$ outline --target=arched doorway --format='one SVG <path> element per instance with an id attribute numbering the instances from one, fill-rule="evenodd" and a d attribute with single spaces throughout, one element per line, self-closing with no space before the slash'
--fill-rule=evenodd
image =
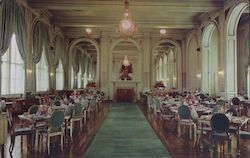
<path id="1" fill-rule="evenodd" d="M 169 89 L 177 89 L 182 92 L 182 75 L 181 54 L 181 49 L 180 44 L 176 41 L 171 40 L 167 39 L 164 39 L 157 42 L 152 49 L 151 67 L 151 86 L 153 86 L 156 81 L 160 79 L 164 83 L 168 90 Z M 162 65 L 162 67 L 161 68 L 158 66 Z"/>
<path id="2" fill-rule="evenodd" d="M 120 39 L 115 41 L 114 42 L 111 46 L 109 59 L 110 63 L 110 75 L 109 73 L 110 79 L 110 89 L 109 93 L 110 95 L 110 99 L 115 99 L 116 94 L 116 90 L 119 88 L 125 88 L 123 87 L 132 88 L 137 96 L 140 90 L 141 91 L 141 69 L 141 50 L 138 43 L 135 40 L 131 39 L 126 40 L 122 39 Z M 129 75 L 129 81 L 127 77 L 125 78 L 122 77 L 122 66 L 125 59 L 131 64 L 131 65 Z M 124 80 L 128 80 L 125 82 Z"/>
<path id="3" fill-rule="evenodd" d="M 69 48 L 69 66 L 68 70 L 69 72 L 68 85 L 69 85 L 76 83 L 80 83 L 81 81 L 82 86 L 80 87 L 85 87 L 82 85 L 86 85 L 88 79 L 91 78 L 96 82 L 97 87 L 99 87 L 100 84 L 98 83 L 100 82 L 99 75 L 99 62 L 100 64 L 99 57 L 100 52 L 99 50 L 99 46 L 97 42 L 95 40 L 86 38 L 78 38 L 80 39 L 76 39 L 71 42 Z M 90 59 L 88 65 L 84 65 L 86 70 L 88 66 L 91 66 L 93 68 L 88 70 L 92 72 L 86 72 L 83 70 L 82 69 L 84 66 L 79 65 L 79 70 L 78 74 L 76 74 L 72 73 L 73 70 L 71 65 L 73 60 L 74 54 L 75 49 L 77 49 L 77 52 L 81 52 L 82 54 L 82 56 L 87 55 L 84 57 L 88 57 Z M 76 75 L 79 75 L 79 72 L 83 73 L 80 75 L 83 76 L 79 79 L 80 78 Z M 83 57 L 83 60 L 80 62 L 85 62 Z M 74 82 L 71 81 L 74 80 Z M 72 76 L 73 74 L 73 78 Z"/>
<path id="4" fill-rule="evenodd" d="M 211 95 L 216 95 L 217 92 L 218 94 L 218 71 L 219 73 L 218 64 L 218 60 L 219 56 L 218 49 L 219 45 L 218 36 L 218 31 L 216 25 L 213 23 L 211 23 L 205 27 L 204 30 L 202 38 L 202 87 L 203 91 L 210 94 Z"/>
<path id="5" fill-rule="evenodd" d="M 249 3 L 243 2 L 238 4 L 234 7 L 229 10 L 227 18 L 225 24 L 225 32 L 226 30 L 225 39 L 225 54 L 226 58 L 225 69 L 225 89 L 226 95 L 229 99 L 230 98 L 234 96 L 237 96 L 238 90 L 238 86 L 237 73 L 238 75 L 237 68 L 237 32 L 239 21 L 244 11 L 248 6 L 249 8 Z"/>

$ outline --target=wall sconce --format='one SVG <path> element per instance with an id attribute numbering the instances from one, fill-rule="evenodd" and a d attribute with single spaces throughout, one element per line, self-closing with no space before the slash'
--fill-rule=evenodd
<path id="1" fill-rule="evenodd" d="M 54 73 L 50 73 L 50 76 L 54 76 Z"/>
<path id="2" fill-rule="evenodd" d="M 92 29 L 90 28 L 86 28 L 85 30 L 87 35 L 90 36 L 92 33 Z"/>
<path id="3" fill-rule="evenodd" d="M 166 29 L 160 29 L 160 35 L 165 35 L 166 33 Z"/>
<path id="4" fill-rule="evenodd" d="M 220 75 L 224 75 L 224 71 L 222 70 L 217 73 Z"/>
<path id="5" fill-rule="evenodd" d="M 201 74 L 200 73 L 196 75 L 197 78 L 201 78 Z"/>
<path id="6" fill-rule="evenodd" d="M 31 74 L 33 71 L 31 69 L 27 69 L 27 73 Z"/>

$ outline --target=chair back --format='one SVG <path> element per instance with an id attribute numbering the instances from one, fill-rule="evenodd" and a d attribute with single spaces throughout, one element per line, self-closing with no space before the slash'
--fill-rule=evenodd
<path id="1" fill-rule="evenodd" d="M 8 124 L 11 130 L 13 127 L 13 117 L 11 111 L 7 109 L 6 112 L 8 123 Z"/>
<path id="2" fill-rule="evenodd" d="M 73 106 L 68 106 L 65 110 L 64 114 L 66 118 L 66 116 L 67 116 L 71 118 L 73 114 L 74 109 Z"/>
<path id="3" fill-rule="evenodd" d="M 220 100 L 217 101 L 217 105 L 221 106 L 221 107 L 225 106 L 225 101 L 220 99 Z"/>
<path id="4" fill-rule="evenodd" d="M 220 105 L 216 105 L 215 108 L 214 106 L 211 112 L 213 114 L 219 113 L 221 110 L 221 109 Z"/>
<path id="5" fill-rule="evenodd" d="M 233 107 L 229 108 L 225 113 L 232 113 L 232 116 L 238 116 L 238 114 L 237 110 Z"/>
<path id="6" fill-rule="evenodd" d="M 160 108 L 160 103 L 159 99 L 155 98 L 153 98 L 153 104 L 157 107 L 155 108 Z"/>
<path id="7" fill-rule="evenodd" d="M 55 106 L 60 106 L 61 104 L 59 100 L 56 100 L 54 103 Z"/>
<path id="8" fill-rule="evenodd" d="M 211 126 L 213 131 L 217 133 L 221 133 L 228 132 L 229 130 L 229 120 L 226 115 L 221 113 L 216 113 L 218 114 L 214 114 L 211 119 L 210 122 Z"/>
<path id="9" fill-rule="evenodd" d="M 36 114 L 39 108 L 39 106 L 37 105 L 31 105 L 33 106 L 29 107 L 28 112 L 28 114 Z"/>
<path id="10" fill-rule="evenodd" d="M 239 98 L 235 97 L 233 97 L 231 101 L 232 101 L 233 105 L 239 105 L 240 103 L 240 102 Z"/>
<path id="11" fill-rule="evenodd" d="M 10 135 L 13 136 L 14 136 L 15 130 L 13 118 L 12 113 L 11 111 L 7 109 L 6 111 L 8 124 L 10 131 Z"/>
<path id="12" fill-rule="evenodd" d="M 207 97 L 203 94 L 201 94 L 199 95 L 201 100 L 204 101 L 206 98 Z"/>
<path id="13" fill-rule="evenodd" d="M 150 95 L 148 95 L 148 104 L 151 105 L 153 104 L 153 97 Z"/>
<path id="14" fill-rule="evenodd" d="M 64 121 L 64 112 L 59 110 L 57 110 L 53 112 L 50 119 L 49 118 L 49 123 L 51 128 L 57 129 L 61 127 Z"/>
<path id="15" fill-rule="evenodd" d="M 82 103 L 81 101 L 83 108 L 87 108 L 88 106 L 88 100 L 86 99 L 82 99 Z"/>
<path id="16" fill-rule="evenodd" d="M 74 111 L 73 115 L 76 116 L 80 116 L 82 111 L 82 105 L 80 103 L 76 103 L 74 106 Z"/>
<path id="17" fill-rule="evenodd" d="M 96 103 L 95 97 L 93 97 L 90 101 L 89 105 L 91 108 L 95 107 Z"/>
<path id="18" fill-rule="evenodd" d="M 190 115 L 190 110 L 187 106 L 183 105 L 182 105 L 178 108 L 178 112 L 180 119 L 190 119 L 191 113 Z"/>

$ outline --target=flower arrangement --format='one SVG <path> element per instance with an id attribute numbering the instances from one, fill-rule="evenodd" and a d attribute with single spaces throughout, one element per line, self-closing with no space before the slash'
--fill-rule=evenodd
<path id="1" fill-rule="evenodd" d="M 154 88 L 165 88 L 164 83 L 163 85 L 162 81 L 157 81 L 154 86 Z"/>
<path id="2" fill-rule="evenodd" d="M 96 87 L 96 83 L 92 81 L 93 82 L 87 82 L 89 83 L 85 86 L 88 88 L 95 88 Z"/>

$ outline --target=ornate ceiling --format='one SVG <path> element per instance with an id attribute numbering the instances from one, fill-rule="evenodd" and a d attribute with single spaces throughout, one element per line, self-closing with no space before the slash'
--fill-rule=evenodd
<path id="1" fill-rule="evenodd" d="M 131 0 L 129 5 L 133 20 L 135 21 L 138 27 L 138 34 L 145 32 L 159 34 L 159 28 L 167 28 L 167 32 L 168 36 L 173 35 L 180 38 L 190 29 L 197 27 L 201 23 L 201 18 L 214 11 L 222 9 L 227 0 Z M 57 26 L 61 27 L 65 34 L 66 35 L 73 38 L 78 37 L 83 35 L 86 27 L 90 27 L 93 29 L 93 33 L 97 35 L 103 30 L 115 33 L 119 22 L 121 19 L 123 12 L 123 0 L 27 0 L 30 7 L 41 10 L 46 13 L 50 18 L 51 22 Z"/>

